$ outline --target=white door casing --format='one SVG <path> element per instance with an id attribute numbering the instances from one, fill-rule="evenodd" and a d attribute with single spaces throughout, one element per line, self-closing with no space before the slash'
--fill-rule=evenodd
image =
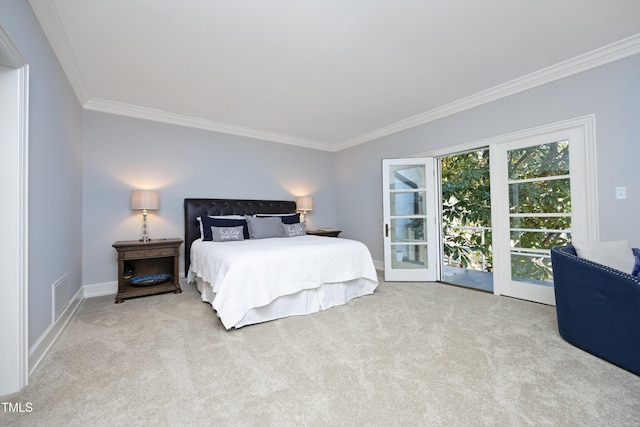
<path id="1" fill-rule="evenodd" d="M 17 392 L 28 383 L 27 270 L 27 228 L 28 148 L 28 83 L 29 79 L 28 66 L 3 29 L 0 26 L 0 100 L 0 199 L 4 205 L 0 213 L 0 235 L 3 241 L 0 247 L 0 269 L 3 273 L 3 291 L 0 300 L 0 340 L 2 340 L 2 352 L 0 352 L 0 395 Z"/>

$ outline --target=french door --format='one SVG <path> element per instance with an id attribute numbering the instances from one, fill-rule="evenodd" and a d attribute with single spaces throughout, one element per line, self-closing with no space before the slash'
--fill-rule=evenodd
<path id="1" fill-rule="evenodd" d="M 586 156 L 584 131 L 581 127 L 573 127 L 538 135 L 515 139 L 492 145 L 491 157 L 492 208 L 494 220 L 494 276 L 497 286 L 496 293 L 546 304 L 555 305 L 555 300 L 550 252 L 551 247 L 571 244 L 572 239 L 589 240 L 593 239 L 588 226 L 589 214 L 592 210 L 588 202 L 588 191 L 586 187 L 589 177 L 585 162 Z"/>
<path id="2" fill-rule="evenodd" d="M 595 163 L 594 116 L 583 117 L 510 134 L 482 141 L 482 146 L 490 146 L 491 222 L 494 293 L 554 305 L 555 301 L 550 250 L 553 246 L 570 244 L 573 239 L 592 241 L 598 239 L 597 202 Z M 442 280 L 441 219 L 436 216 L 442 209 L 435 201 L 440 199 L 441 190 L 434 175 L 435 157 L 383 160 L 384 257 L 385 281 L 427 281 Z M 459 147 L 453 147 L 450 153 L 436 153 L 439 157 L 464 150 Z"/>
<path id="3" fill-rule="evenodd" d="M 437 229 L 434 166 L 434 158 L 406 158 L 402 159 L 383 159 L 383 176 L 384 262 L 385 281 L 437 281 L 439 264 L 438 235 Z"/>

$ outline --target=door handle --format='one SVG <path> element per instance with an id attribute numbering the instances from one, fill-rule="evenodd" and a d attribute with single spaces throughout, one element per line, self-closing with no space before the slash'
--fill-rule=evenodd
<path id="1" fill-rule="evenodd" d="M 389 237 L 389 225 L 387 224 L 385 224 L 385 237 Z"/>

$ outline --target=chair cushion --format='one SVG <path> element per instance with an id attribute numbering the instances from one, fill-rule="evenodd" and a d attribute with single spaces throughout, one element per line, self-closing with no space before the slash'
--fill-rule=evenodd
<path id="1" fill-rule="evenodd" d="M 587 242 L 582 242 L 576 241 L 572 242 L 578 256 L 629 274 L 633 271 L 636 260 L 631 247 L 628 241 L 623 240 L 621 241 Z"/>

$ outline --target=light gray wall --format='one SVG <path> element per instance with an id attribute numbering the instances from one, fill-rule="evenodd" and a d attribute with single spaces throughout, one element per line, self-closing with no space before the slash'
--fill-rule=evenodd
<path id="1" fill-rule="evenodd" d="M 117 278 L 116 252 L 111 246 L 114 241 L 140 238 L 142 218 L 141 213 L 130 210 L 130 193 L 133 188 L 158 189 L 160 194 L 160 209 L 148 215 L 150 237 L 183 237 L 183 199 L 189 197 L 294 200 L 296 196 L 311 194 L 314 199 L 314 211 L 308 215 L 308 228 L 336 226 L 335 189 L 333 167 L 334 153 L 269 142 L 185 127 L 85 110 L 84 116 L 83 207 L 84 216 L 83 255 L 84 284 L 88 285 L 114 282 Z M 184 269 L 182 255 L 180 269 Z"/>
<path id="2" fill-rule="evenodd" d="M 337 153 L 335 170 L 336 176 L 338 227 L 342 229 L 345 237 L 351 237 L 367 243 L 375 260 L 383 260 L 382 237 L 382 191 L 381 162 L 383 158 L 397 158 L 465 143 L 576 117 L 594 113 L 596 118 L 596 134 L 599 202 L 600 236 L 602 240 L 628 239 L 634 246 L 640 246 L 640 230 L 636 225 L 640 202 L 640 54 L 603 66 L 430 123 Z M 615 200 L 613 189 L 617 186 L 628 186 L 628 200 Z"/>
<path id="3" fill-rule="evenodd" d="M 29 346 L 33 345 L 52 323 L 52 285 L 65 274 L 69 274 L 70 294 L 75 294 L 82 285 L 82 204 L 81 199 L 82 177 L 82 113 L 81 108 L 30 8 L 27 1 L 1 1 L 0 6 L 0 24 L 11 38 L 29 65 L 29 165 L 28 202 L 29 206 L 28 271 L 28 324 Z"/>

